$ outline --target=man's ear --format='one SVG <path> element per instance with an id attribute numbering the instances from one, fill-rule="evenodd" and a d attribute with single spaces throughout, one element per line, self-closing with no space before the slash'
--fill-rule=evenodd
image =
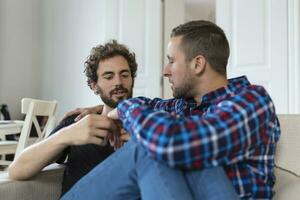
<path id="1" fill-rule="evenodd" d="M 91 88 L 95 94 L 98 94 L 97 83 L 95 82 L 91 82 L 91 85 L 90 83 Z"/>
<path id="2" fill-rule="evenodd" d="M 195 74 L 199 75 L 203 73 L 205 70 L 205 69 L 207 62 L 204 56 L 200 55 L 196 56 L 193 60 L 193 69 L 195 73 Z"/>

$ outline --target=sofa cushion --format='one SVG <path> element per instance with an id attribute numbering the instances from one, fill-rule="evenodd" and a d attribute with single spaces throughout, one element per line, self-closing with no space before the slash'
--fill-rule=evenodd
<path id="1" fill-rule="evenodd" d="M 280 139 L 277 146 L 275 162 L 277 166 L 293 172 L 297 174 L 298 175 L 300 175 L 300 120 L 300 115 L 294 115 L 291 114 L 287 115 L 279 115 L 279 118 L 281 130 L 281 134 Z"/>
<path id="2" fill-rule="evenodd" d="M 49 166 L 45 169 L 37 176 L 30 180 L 24 181 L 15 181 L 10 179 L 7 172 L 0 173 L 0 192 L 1 200 L 3 196 L 5 200 L 14 200 L 18 199 L 27 200 L 58 200 L 61 193 L 61 185 L 64 168 L 63 166 L 59 166 L 55 165 L 56 166 Z"/>
<path id="3" fill-rule="evenodd" d="M 294 174 L 293 174 L 282 169 L 276 168 L 275 171 L 276 179 L 276 183 L 274 188 L 275 190 L 275 195 L 274 199 L 277 200 L 297 199 L 299 199 L 300 178 Z"/>

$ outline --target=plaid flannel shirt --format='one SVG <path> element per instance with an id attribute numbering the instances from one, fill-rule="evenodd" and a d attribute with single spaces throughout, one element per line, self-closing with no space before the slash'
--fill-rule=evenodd
<path id="1" fill-rule="evenodd" d="M 279 123 L 272 100 L 263 87 L 249 84 L 248 79 L 244 76 L 229 80 L 229 84 L 225 87 L 221 88 L 209 93 L 202 97 L 201 103 L 198 107 L 195 101 L 179 99 L 162 100 L 157 98 L 152 100 L 144 97 L 140 97 L 126 100 L 118 105 L 118 113 L 125 129 L 131 134 L 132 138 L 143 146 L 152 158 L 169 166 L 181 169 L 200 169 L 218 166 L 223 166 L 229 178 L 242 199 L 271 199 L 273 195 L 273 186 L 275 182 L 274 169 L 274 157 L 276 144 L 280 135 Z"/>

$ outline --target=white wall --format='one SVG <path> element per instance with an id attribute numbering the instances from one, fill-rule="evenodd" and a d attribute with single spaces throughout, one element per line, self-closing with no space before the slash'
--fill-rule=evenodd
<path id="1" fill-rule="evenodd" d="M 59 117 L 64 112 L 78 106 L 84 106 L 99 103 L 98 98 L 91 92 L 86 83 L 85 77 L 83 73 L 83 63 L 91 48 L 102 41 L 101 24 L 101 3 L 104 1 L 94 0 L 83 1 L 75 0 L 66 0 L 62 1 L 58 0 L 29 0 L 25 1 L 13 0 L 1 0 L 0 3 L 0 69 L 0 103 L 7 103 L 13 120 L 22 118 L 20 111 L 21 98 L 26 97 L 46 99 L 56 99 L 61 106 L 59 110 Z"/>
<path id="2" fill-rule="evenodd" d="M 40 9 L 41 3 L 39 0 L 26 0 L 26 3 L 22 3 L 18 0 L 1 0 L 0 3 L 0 103 L 4 103 L 8 104 L 12 119 L 19 119 L 22 117 L 20 111 L 21 97 L 39 97 L 40 63 L 40 41 L 41 31 L 40 27 L 41 17 Z"/>
<path id="3" fill-rule="evenodd" d="M 43 37 L 43 62 L 41 87 L 43 99 L 56 99 L 59 103 L 59 117 L 63 113 L 76 107 L 98 104 L 100 100 L 89 88 L 86 83 L 86 78 L 83 72 L 84 68 L 84 62 L 89 53 L 91 48 L 103 42 L 103 32 L 100 30 L 103 25 L 101 18 L 101 13 L 103 13 L 103 1 L 95 0 L 82 1 L 80 0 L 50 0 L 52 1 L 44 0 L 43 9 L 44 16 Z"/>

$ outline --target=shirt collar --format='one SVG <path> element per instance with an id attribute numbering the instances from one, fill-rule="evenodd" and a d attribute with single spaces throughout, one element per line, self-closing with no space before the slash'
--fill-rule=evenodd
<path id="1" fill-rule="evenodd" d="M 234 93 L 238 90 L 245 87 L 250 85 L 250 83 L 247 78 L 246 76 L 240 76 L 240 77 L 229 79 L 228 80 L 228 85 L 224 87 L 222 87 L 218 89 L 208 93 L 203 96 L 202 99 L 201 104 L 210 104 L 222 97 L 223 97 L 226 95 Z"/>

